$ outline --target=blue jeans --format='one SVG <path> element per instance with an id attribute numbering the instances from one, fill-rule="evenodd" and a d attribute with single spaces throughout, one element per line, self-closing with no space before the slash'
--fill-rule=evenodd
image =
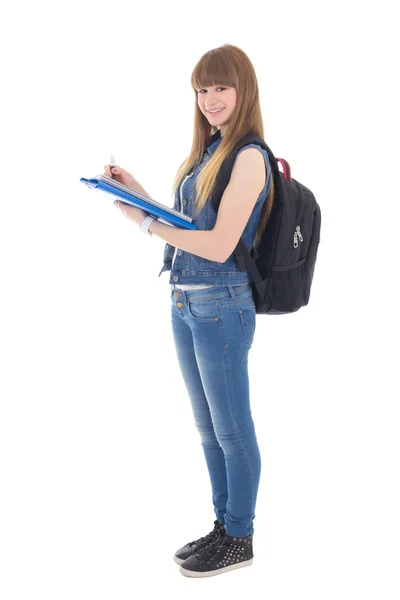
<path id="1" fill-rule="evenodd" d="M 261 459 L 250 407 L 248 368 L 248 354 L 253 342 L 256 320 L 255 306 L 250 283 L 238 286 L 220 285 L 204 289 L 181 290 L 175 283 L 171 287 L 171 310 L 173 337 L 179 364 L 192 407 L 195 425 L 199 433 L 211 482 L 213 506 L 216 517 L 224 524 L 228 535 L 243 537 L 254 533 L 253 522 L 261 468 Z"/>

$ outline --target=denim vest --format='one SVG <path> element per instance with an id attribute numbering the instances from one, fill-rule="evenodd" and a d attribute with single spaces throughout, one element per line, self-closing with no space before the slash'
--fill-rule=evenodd
<path id="1" fill-rule="evenodd" d="M 171 271 L 169 280 L 169 284 L 239 285 L 250 282 L 251 278 L 248 271 L 241 272 L 233 251 L 224 263 L 215 262 L 177 248 L 166 242 L 164 250 L 164 261 L 159 276 L 165 271 Z M 199 230 L 212 230 L 216 224 L 217 216 L 217 209 L 209 196 L 202 210 L 193 218 L 196 192 L 194 185 L 197 177 L 206 163 L 210 159 L 222 140 L 221 136 L 209 146 L 203 156 L 202 161 L 192 173 L 185 175 L 176 191 L 174 199 L 174 209 L 186 215 L 191 217 Z M 249 252 L 253 246 L 257 229 L 259 224 L 262 208 L 269 191 L 271 176 L 271 169 L 267 151 L 255 144 L 248 144 L 239 150 L 237 156 L 246 148 L 253 147 L 258 148 L 263 154 L 267 173 L 265 185 L 258 198 L 244 230 L 242 234 L 242 238 Z"/>

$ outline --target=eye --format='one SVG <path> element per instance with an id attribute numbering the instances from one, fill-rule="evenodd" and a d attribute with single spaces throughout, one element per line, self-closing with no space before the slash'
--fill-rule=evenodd
<path id="1" fill-rule="evenodd" d="M 223 90 L 227 89 L 224 87 L 218 87 L 217 89 Z M 199 90 L 198 93 L 202 92 L 203 91 L 207 91 L 205 90 Z"/>

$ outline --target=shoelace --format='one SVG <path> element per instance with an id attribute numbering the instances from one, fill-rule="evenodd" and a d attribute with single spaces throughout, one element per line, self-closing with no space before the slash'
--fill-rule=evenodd
<path id="1" fill-rule="evenodd" d="M 223 530 L 218 532 L 218 535 L 215 540 L 212 541 L 204 547 L 195 552 L 195 556 L 196 556 L 207 561 L 211 560 L 217 553 L 224 543 L 224 537 L 225 531 Z"/>
<path id="2" fill-rule="evenodd" d="M 213 542 L 217 540 L 220 535 L 221 531 L 221 527 L 215 531 L 210 532 L 210 533 L 203 537 L 202 537 L 195 541 L 190 544 L 191 545 L 196 545 L 198 546 L 203 544 L 206 543 L 206 546 Z"/>

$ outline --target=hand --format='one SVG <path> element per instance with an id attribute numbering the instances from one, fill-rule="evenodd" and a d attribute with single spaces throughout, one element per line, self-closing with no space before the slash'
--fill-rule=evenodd
<path id="1" fill-rule="evenodd" d="M 121 209 L 122 213 L 129 219 L 139 226 L 143 223 L 144 219 L 148 216 L 148 213 L 139 208 L 123 202 L 119 200 L 115 200 L 114 205 Z"/>
<path id="2" fill-rule="evenodd" d="M 134 177 L 126 170 L 120 167 L 114 167 L 111 174 L 110 165 L 104 165 L 104 174 L 111 178 L 112 173 L 115 174 L 115 179 L 120 183 L 127 186 L 135 192 L 145 196 L 150 197 L 148 193 Z"/>
<path id="3" fill-rule="evenodd" d="M 120 167 L 114 167 L 111 174 L 110 165 L 104 165 L 104 174 L 111 178 L 113 172 L 115 175 L 115 180 L 135 191 L 138 186 L 141 187 L 130 172 Z M 139 208 L 123 202 L 119 200 L 114 201 L 114 205 L 121 209 L 124 215 L 135 223 L 140 226 L 144 220 L 149 214 Z"/>
<path id="4" fill-rule="evenodd" d="M 132 189 L 135 189 L 136 181 L 133 175 L 126 170 L 121 167 L 114 167 L 111 173 L 110 165 L 104 165 L 104 174 L 111 178 L 112 174 L 115 174 L 115 180 L 120 183 Z"/>

